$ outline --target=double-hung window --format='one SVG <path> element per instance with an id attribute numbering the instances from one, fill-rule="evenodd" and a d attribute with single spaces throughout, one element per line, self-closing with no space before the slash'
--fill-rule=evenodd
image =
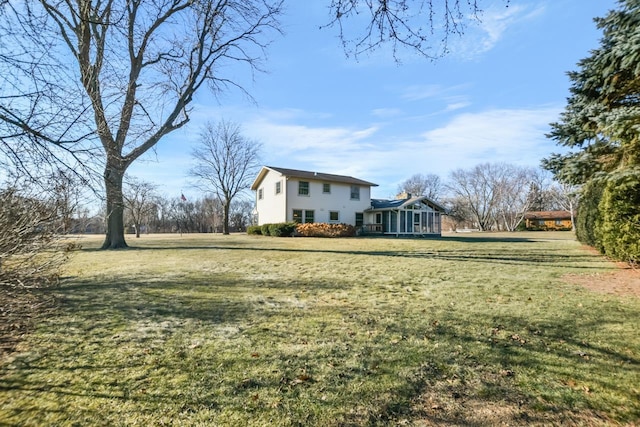
<path id="1" fill-rule="evenodd" d="M 360 187 L 356 185 L 352 185 L 351 187 L 350 194 L 350 199 L 353 200 L 360 200 Z"/>
<path id="2" fill-rule="evenodd" d="M 263 199 L 263 190 L 264 189 L 260 188 L 258 190 L 258 199 L 261 200 Z"/>
<path id="3" fill-rule="evenodd" d="M 339 222 L 339 212 L 337 211 L 329 211 L 329 221 L 332 222 Z"/>
<path id="4" fill-rule="evenodd" d="M 281 188 L 281 181 L 277 181 L 275 184 L 275 193 L 276 195 L 281 193 L 282 189 Z"/>
<path id="5" fill-rule="evenodd" d="M 305 210 L 305 218 L 304 222 L 307 223 L 313 223 L 314 221 L 314 211 L 312 210 Z"/>
<path id="6" fill-rule="evenodd" d="M 331 184 L 329 183 L 323 183 L 323 193 L 326 194 L 330 194 L 331 192 Z"/>
<path id="7" fill-rule="evenodd" d="M 308 196 L 309 194 L 309 182 L 305 181 L 299 181 L 298 190 L 298 195 L 304 196 Z"/>
<path id="8" fill-rule="evenodd" d="M 293 212 L 292 218 L 294 223 L 313 223 L 314 221 L 314 210 L 310 210 L 294 209 Z"/>

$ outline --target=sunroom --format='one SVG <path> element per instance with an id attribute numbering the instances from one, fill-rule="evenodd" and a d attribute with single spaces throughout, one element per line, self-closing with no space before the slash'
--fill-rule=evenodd
<path id="1" fill-rule="evenodd" d="M 405 193 L 400 195 L 394 200 L 371 199 L 371 208 L 365 211 L 366 219 L 363 231 L 370 233 L 390 234 L 398 236 L 402 235 L 435 236 L 441 236 L 441 215 L 446 211 L 443 207 L 425 196 L 415 197 Z"/>

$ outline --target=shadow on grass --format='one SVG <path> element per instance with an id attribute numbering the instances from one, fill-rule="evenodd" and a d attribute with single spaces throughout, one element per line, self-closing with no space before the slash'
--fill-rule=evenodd
<path id="1" fill-rule="evenodd" d="M 243 251 L 263 253 L 301 253 L 388 257 L 399 257 L 460 262 L 467 262 L 533 265 L 545 264 L 578 269 L 593 269 L 593 266 L 577 264 L 592 264 L 596 261 L 601 264 L 609 266 L 608 262 L 604 259 L 586 252 L 578 253 L 568 253 L 564 250 L 560 249 L 554 251 L 533 248 L 527 244 L 536 242 L 525 238 L 463 238 L 449 237 L 445 239 L 466 243 L 482 243 L 491 242 L 514 243 L 503 248 L 503 246 L 487 249 L 486 244 L 478 245 L 477 249 L 473 248 L 455 249 L 425 247 L 423 251 L 415 247 L 408 250 L 346 250 L 334 249 L 292 248 L 210 245 L 206 246 L 183 246 L 130 248 L 125 250 L 132 251 L 195 250 L 228 251 Z"/>
<path id="2" fill-rule="evenodd" d="M 448 343 L 443 351 L 437 351 L 425 358 L 393 400 L 387 402 L 369 420 L 369 425 L 393 424 L 401 420 L 418 421 L 427 425 L 460 425 L 471 426 L 536 424 L 541 425 L 615 425 L 619 423 L 633 425 L 640 421 L 640 392 L 634 385 L 640 383 L 640 354 L 633 350 L 638 341 L 616 346 L 588 340 L 594 331 L 610 326 L 619 327 L 620 320 L 606 314 L 597 320 L 570 310 L 565 315 L 539 322 L 515 315 L 474 315 L 472 322 L 453 313 L 433 327 L 428 335 L 432 341 Z M 629 310 L 629 326 L 640 317 L 640 310 Z M 468 332 L 481 330 L 485 331 L 473 334 Z"/>
<path id="3" fill-rule="evenodd" d="M 239 279 L 231 274 L 194 277 L 107 279 L 98 282 L 68 278 L 55 292 L 60 298 L 60 313 L 42 326 L 44 347 L 17 360 L 10 370 L 0 370 L 0 391 L 44 396 L 44 402 L 68 396 L 99 400 L 94 410 L 76 400 L 75 414 L 36 405 L 13 409 L 16 419 L 44 420 L 43 412 L 50 411 L 107 425 L 109 412 L 97 406 L 133 404 L 130 409 L 144 415 L 167 409 L 172 415 L 221 411 L 225 369 L 247 358 L 264 371 L 263 376 L 242 378 L 227 390 L 237 412 L 269 392 L 288 405 L 263 410 L 281 411 L 301 405 L 299 394 L 319 402 L 328 388 L 334 386 L 335 396 L 348 394 L 348 401 L 329 409 L 346 422 L 332 425 L 391 425 L 405 422 L 457 425 L 585 424 L 615 416 L 619 422 L 633 422 L 640 418 L 640 404 L 632 385 L 640 382 L 639 358 L 635 340 L 628 347 L 601 333 L 592 339 L 594 332 L 610 326 L 613 331 L 624 322 L 638 322 L 640 314 L 634 304 L 625 313 L 603 309 L 596 314 L 570 308 L 560 312 L 555 309 L 544 319 L 515 312 L 511 315 L 479 308 L 477 313 L 459 312 L 451 307 L 429 307 L 416 315 L 416 307 L 389 308 L 359 305 L 357 298 L 342 306 L 330 308 L 336 319 L 282 304 L 255 299 L 261 288 L 277 290 L 278 296 L 285 297 L 306 288 L 331 293 L 345 289 L 337 283 Z M 241 250 L 330 253 L 494 263 L 544 263 L 581 268 L 574 263 L 593 262 L 594 257 L 521 249 L 517 247 L 478 250 L 372 251 L 309 250 L 246 247 Z M 248 356 L 241 343 L 251 338 L 259 345 L 274 342 L 277 349 L 293 342 L 324 341 L 320 349 L 338 349 L 330 361 L 325 354 L 311 352 L 277 362 L 278 353 L 266 364 L 266 355 Z M 188 354 L 203 329 L 210 333 L 229 334 L 215 343 L 221 346 L 227 341 L 239 349 L 237 359 L 224 364 L 211 355 L 198 359 Z M 190 377 L 183 390 L 176 386 L 145 391 L 147 378 L 157 374 L 170 384 L 174 375 Z M 405 382 L 377 397 L 367 393 L 386 371 Z M 302 369 L 318 369 L 333 365 L 323 382 L 300 380 Z M 303 408 L 281 416 L 292 425 L 304 423 Z M 105 356 L 106 348 L 122 346 L 121 359 Z M 316 328 L 298 332 L 294 325 L 298 322 L 316 322 Z M 248 339 L 241 329 L 259 322 L 263 323 Z M 119 372 L 142 370 L 138 377 L 119 379 Z M 350 408 L 365 405 L 368 412 L 350 415 Z M 347 382 L 367 385 L 345 391 Z M 358 342 L 358 334 L 381 338 Z M 320 323 L 327 323 L 329 333 L 318 332 Z M 493 410 L 500 418 L 481 419 Z M 278 323 L 269 324 L 269 316 L 278 317 Z M 72 385 L 70 377 L 82 379 Z M 232 248 L 217 245 L 212 250 Z"/>
<path id="4" fill-rule="evenodd" d="M 44 401 L 61 399 L 65 396 L 118 405 L 132 402 L 140 408 L 168 408 L 179 413 L 193 413 L 217 410 L 220 397 L 216 396 L 217 390 L 200 390 L 192 397 L 186 389 L 170 388 L 164 393 L 153 391 L 143 392 L 146 378 L 161 372 L 165 377 L 163 381 L 171 382 L 173 376 L 190 375 L 193 368 L 196 372 L 192 383 L 206 382 L 206 374 L 202 374 L 202 364 L 211 364 L 205 371 L 225 373 L 215 360 L 215 353 L 200 361 L 194 361 L 189 354 L 198 349 L 199 329 L 219 333 L 209 339 L 232 342 L 241 338 L 242 330 L 252 323 L 250 319 L 267 319 L 271 316 L 281 317 L 280 311 L 288 309 L 272 302 L 254 298 L 261 288 L 275 290 L 279 295 L 311 287 L 328 291 L 336 289 L 334 285 L 326 283 L 315 284 L 269 280 L 252 281 L 219 276 L 148 280 L 143 279 L 91 281 L 67 278 L 60 287 L 52 290 L 58 301 L 57 313 L 40 324 L 41 347 L 20 355 L 13 360 L 8 370 L 0 369 L 0 393 L 17 392 L 38 397 Z M 53 410 L 46 405 L 13 409 L 13 417 L 23 421 L 14 423 L 21 426 L 25 420 L 44 420 L 47 412 L 66 414 L 72 417 L 88 417 L 92 424 L 112 424 L 114 420 L 101 422 L 102 417 L 109 412 L 102 409 L 83 409 L 81 404 L 67 413 L 64 408 Z M 273 339 L 289 339 L 282 331 L 275 329 L 269 332 Z M 139 378 L 121 378 L 119 373 L 140 370 Z M 2 417 L 7 415 L 0 410 L 0 425 L 13 425 Z M 70 377 L 87 378 L 78 383 Z M 114 359 L 119 353 L 122 357 Z"/>
<path id="5" fill-rule="evenodd" d="M 610 422 L 634 422 L 640 419 L 640 404 L 632 385 L 640 382 L 639 353 L 625 352 L 625 346 L 599 341 L 607 337 L 588 339 L 595 331 L 640 319 L 640 312 L 632 305 L 622 318 L 613 310 L 603 310 L 596 316 L 582 310 L 570 310 L 542 319 L 515 314 L 500 314 L 485 310 L 477 313 L 459 312 L 442 307 L 421 317 L 406 319 L 407 313 L 386 313 L 391 323 L 378 322 L 374 306 L 363 312 L 340 306 L 343 328 L 360 332 L 375 330 L 385 339 L 362 342 L 346 336 L 332 346 L 346 348 L 327 361 L 326 354 L 309 353 L 280 362 L 275 368 L 286 374 L 246 377 L 231 388 L 236 411 L 244 411 L 242 405 L 265 393 L 278 394 L 283 410 L 305 404 L 302 395 L 317 402 L 328 390 L 339 396 L 347 382 L 371 384 L 390 371 L 405 382 L 380 396 L 367 394 L 367 387 L 352 389 L 350 399 L 331 409 L 337 415 L 335 425 L 499 425 L 595 425 Z M 144 414 L 169 408 L 174 415 L 205 412 L 215 415 L 225 405 L 217 389 L 223 380 L 207 376 L 213 371 L 224 377 L 224 367 L 211 355 L 195 361 L 187 354 L 191 341 L 173 343 L 174 334 L 180 332 L 182 319 L 196 320 L 195 327 L 185 333 L 197 335 L 199 325 L 231 326 L 246 323 L 247 318 L 268 317 L 271 310 L 256 305 L 245 296 L 233 296 L 236 290 L 256 289 L 256 284 L 223 278 L 189 279 L 189 285 L 172 281 L 112 283 L 71 282 L 60 288 L 62 318 L 74 320 L 65 324 L 52 323 L 52 332 L 65 330 L 58 343 L 34 358 L 26 358 L 9 372 L 0 371 L 0 392 L 20 392 L 55 400 L 63 397 L 96 399 L 101 403 L 91 410 L 78 403 L 75 414 L 64 413 L 65 408 L 56 409 L 66 417 L 83 417 L 99 425 L 115 421 L 100 405 L 131 405 L 131 410 Z M 189 385 L 197 390 L 172 389 L 142 391 L 147 377 L 157 372 L 167 377 L 190 374 L 193 368 L 194 374 Z M 168 330 L 119 341 L 124 326 L 134 323 L 161 325 L 178 320 Z M 104 345 L 134 345 L 132 357 L 119 360 L 99 358 Z M 329 365 L 333 366 L 324 381 L 299 383 L 299 370 Z M 34 406 L 14 410 L 16 419 L 45 420 L 43 413 L 55 410 Z M 73 385 L 68 378 L 60 379 L 37 375 L 67 370 L 77 377 L 104 372 L 98 377 Z M 292 328 L 282 332 L 285 336 L 260 336 L 256 339 L 289 341 L 314 339 Z M 291 426 L 308 422 L 304 408 L 281 414 Z M 281 291 L 298 289 L 302 284 L 266 282 L 260 286 L 278 286 Z M 135 379 L 120 379 L 117 374 L 135 368 L 145 371 Z M 168 347 L 161 349 L 170 359 L 156 359 L 154 345 Z M 48 352 L 62 352 L 58 365 L 52 366 Z M 366 405 L 367 413 L 350 413 L 350 408 Z M 358 359 L 358 364 L 341 363 L 341 357 Z M 287 307 L 280 307 L 277 312 L 286 319 Z M 267 362 L 263 369 L 270 372 L 275 367 Z M 390 337 L 403 336 L 398 342 L 390 343 Z M 264 356 L 256 356 L 253 363 L 260 364 Z M 242 339 L 237 335 L 232 335 L 230 342 Z M 324 284 L 316 284 L 319 288 L 334 289 Z M 425 351 L 424 342 L 435 344 Z M 236 359 L 247 357 L 240 352 Z"/>

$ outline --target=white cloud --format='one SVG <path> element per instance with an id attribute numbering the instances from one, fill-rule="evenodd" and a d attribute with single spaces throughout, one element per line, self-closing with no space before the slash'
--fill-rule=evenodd
<path id="1" fill-rule="evenodd" d="M 480 19 L 477 24 L 471 23 L 462 37 L 458 39 L 451 39 L 450 50 L 453 55 L 466 59 L 473 59 L 478 56 L 493 49 L 510 29 L 528 20 L 533 19 L 541 15 L 545 10 L 545 6 L 538 4 L 533 6 L 512 3 L 509 7 L 499 4 L 490 8 L 480 15 Z"/>
<path id="2" fill-rule="evenodd" d="M 326 125 L 331 121 L 319 119 L 320 115 L 292 111 L 262 111 L 250 117 L 245 116 L 242 124 L 245 135 L 263 143 L 263 164 L 354 176 L 380 184 L 374 190 L 374 197 L 389 197 L 395 194 L 398 184 L 415 173 L 435 173 L 445 179 L 452 170 L 459 168 L 469 168 L 484 162 L 504 162 L 537 167 L 541 158 L 556 150 L 554 143 L 545 137 L 549 123 L 557 119 L 562 107 L 542 106 L 534 108 L 508 109 L 494 109 L 470 113 L 454 114 L 450 120 L 438 126 L 427 120 L 407 122 L 403 117 L 386 121 L 384 127 L 368 124 L 350 127 Z M 185 174 L 190 162 L 190 149 L 188 141 L 194 137 L 186 132 L 159 146 L 159 165 L 140 164 L 133 169 L 147 179 L 146 173 L 159 173 L 163 190 L 173 196 L 184 189 L 186 196 L 189 188 Z"/>
<path id="3" fill-rule="evenodd" d="M 543 106 L 538 108 L 520 109 L 495 109 L 472 113 L 458 114 L 442 126 L 429 130 L 424 130 L 428 123 L 424 123 L 411 134 L 398 121 L 392 131 L 398 134 L 390 136 L 375 126 L 359 128 L 329 127 L 315 127 L 308 125 L 279 123 L 263 117 L 245 124 L 245 130 L 265 144 L 266 164 L 356 176 L 380 184 L 374 191 L 377 197 L 386 197 L 394 194 L 398 183 L 415 173 L 435 173 L 445 179 L 452 170 L 459 168 L 468 168 L 484 162 L 504 162 L 537 167 L 541 158 L 549 154 L 554 148 L 554 143 L 544 136 L 550 122 L 556 119 L 562 108 L 549 106 Z M 408 136 L 400 137 L 401 132 Z"/>
<path id="4" fill-rule="evenodd" d="M 403 114 L 402 110 L 395 108 L 380 108 L 372 110 L 371 114 L 376 117 L 387 119 L 388 118 L 392 118 L 400 116 Z"/>
<path id="5" fill-rule="evenodd" d="M 411 85 L 404 88 L 401 92 L 401 98 L 410 101 L 417 101 L 427 99 L 456 96 L 452 94 L 468 89 L 469 86 L 464 84 L 449 86 L 430 84 L 428 85 Z"/>
<path id="6" fill-rule="evenodd" d="M 461 109 L 471 105 L 471 103 L 467 101 L 463 100 L 448 100 L 449 102 L 445 108 L 445 112 L 449 112 Z"/>
<path id="7" fill-rule="evenodd" d="M 437 152 L 454 168 L 472 166 L 478 163 L 498 161 L 536 166 L 543 156 L 548 155 L 555 145 L 544 136 L 548 129 L 548 124 L 556 119 L 561 110 L 559 107 L 544 106 L 536 109 L 498 109 L 458 115 L 445 125 L 422 134 L 424 144 L 429 150 Z"/>

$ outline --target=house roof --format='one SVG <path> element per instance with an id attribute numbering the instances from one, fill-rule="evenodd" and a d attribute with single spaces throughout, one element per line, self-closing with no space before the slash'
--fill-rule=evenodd
<path id="1" fill-rule="evenodd" d="M 261 170 L 251 186 L 251 190 L 256 190 L 264 177 L 270 170 L 281 174 L 284 176 L 305 179 L 312 181 L 333 182 L 350 184 L 368 186 L 379 186 L 376 184 L 349 176 L 307 171 L 268 166 L 263 166 Z"/>
<path id="2" fill-rule="evenodd" d="M 391 200 L 381 199 L 371 199 L 371 210 L 376 210 L 380 211 L 401 209 L 414 204 L 419 203 L 424 203 L 430 206 L 435 210 L 442 212 L 445 212 L 445 208 L 430 199 L 426 196 L 421 196 L 417 197 L 413 197 L 402 199 L 395 199 Z"/>
<path id="3" fill-rule="evenodd" d="M 557 211 L 532 211 L 526 212 L 524 217 L 525 219 L 534 220 L 538 219 L 540 220 L 551 219 L 549 220 L 560 219 L 571 219 L 571 212 L 563 210 L 559 210 Z"/>

